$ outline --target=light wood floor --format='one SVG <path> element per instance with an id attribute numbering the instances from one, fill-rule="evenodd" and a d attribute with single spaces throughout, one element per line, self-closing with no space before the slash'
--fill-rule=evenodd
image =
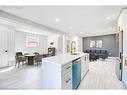
<path id="1" fill-rule="evenodd" d="M 19 69 L 14 67 L 12 70 L 6 72 L 0 73 L 0 89 L 39 89 L 41 88 L 40 81 L 40 66 L 31 66 L 25 65 L 27 66 L 23 65 L 25 66 L 21 66 Z"/>
<path id="2" fill-rule="evenodd" d="M 125 87 L 123 83 L 117 79 L 117 77 L 115 73 L 115 60 L 109 59 L 108 59 L 104 61 L 100 61 L 100 60 L 96 62 L 90 62 L 89 68 L 89 72 L 88 73 L 81 82 L 81 84 L 80 84 L 78 89 L 125 89 Z"/>
<path id="3" fill-rule="evenodd" d="M 115 65 L 113 61 L 108 59 L 109 60 L 103 61 L 91 62 L 90 65 L 90 69 L 86 76 L 81 82 L 78 89 L 125 89 L 124 84 L 120 81 L 117 78 L 114 72 Z M 3 72 L 1 73 L 0 71 L 0 89 L 41 89 L 41 84 L 40 86 L 41 81 L 40 74 L 40 66 L 31 66 L 25 65 L 20 67 L 22 68 L 18 68 L 20 69 L 14 67 L 9 71 Z"/>

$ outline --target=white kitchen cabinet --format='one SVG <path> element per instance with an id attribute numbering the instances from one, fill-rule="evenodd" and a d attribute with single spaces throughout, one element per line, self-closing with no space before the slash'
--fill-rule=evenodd
<path id="1" fill-rule="evenodd" d="M 71 64 L 67 64 L 63 66 L 62 67 L 62 75 L 64 75 L 71 71 L 72 69 L 72 64 L 70 63 Z"/>
<path id="2" fill-rule="evenodd" d="M 113 59 L 115 60 L 114 64 L 115 62 L 115 71 L 116 75 L 119 80 L 121 79 L 121 75 L 120 66 L 120 62 L 119 58 Z"/>
<path id="3" fill-rule="evenodd" d="M 66 74 L 64 77 L 63 75 L 62 84 L 62 89 L 72 89 L 72 81 L 71 76 L 70 78 L 71 73 Z"/>
<path id="4" fill-rule="evenodd" d="M 85 56 L 82 56 L 81 59 L 81 80 L 84 78 L 87 73 L 89 69 L 89 54 L 85 53 Z"/>
<path id="5" fill-rule="evenodd" d="M 71 62 L 66 64 L 66 65 L 51 64 L 48 62 L 43 62 L 42 64 L 41 73 L 42 85 L 42 89 L 72 89 L 72 64 Z"/>
<path id="6" fill-rule="evenodd" d="M 62 89 L 72 89 L 72 63 L 69 63 L 63 66 L 62 67 Z"/>
<path id="7" fill-rule="evenodd" d="M 51 57 L 43 58 L 42 60 L 42 64 L 40 70 L 41 74 L 40 72 L 41 76 L 40 74 L 41 78 L 41 85 L 42 89 L 58 89 L 56 90 L 61 89 L 72 89 L 72 61 L 76 59 L 80 58 L 85 55 L 83 54 L 85 53 L 80 53 L 77 55 L 71 55 L 68 53 L 64 53 L 66 54 L 59 54 L 55 56 Z"/>

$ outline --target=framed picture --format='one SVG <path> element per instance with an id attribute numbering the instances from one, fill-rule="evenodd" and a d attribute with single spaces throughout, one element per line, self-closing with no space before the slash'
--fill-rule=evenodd
<path id="1" fill-rule="evenodd" d="M 95 41 L 90 41 L 90 47 L 95 47 Z"/>
<path id="2" fill-rule="evenodd" d="M 102 48 L 102 40 L 97 40 L 96 43 L 96 47 L 98 48 Z"/>
<path id="3" fill-rule="evenodd" d="M 26 47 L 38 47 L 39 45 L 39 38 L 37 37 L 30 36 L 26 36 Z"/>

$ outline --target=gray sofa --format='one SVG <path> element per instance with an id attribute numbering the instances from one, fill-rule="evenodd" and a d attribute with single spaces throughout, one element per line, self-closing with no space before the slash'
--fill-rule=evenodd
<path id="1" fill-rule="evenodd" d="M 100 58 L 105 59 L 108 57 L 108 51 L 106 50 L 90 50 L 86 49 L 88 50 L 84 50 L 84 53 L 89 53 L 90 57 L 89 56 L 90 60 L 96 60 Z"/>

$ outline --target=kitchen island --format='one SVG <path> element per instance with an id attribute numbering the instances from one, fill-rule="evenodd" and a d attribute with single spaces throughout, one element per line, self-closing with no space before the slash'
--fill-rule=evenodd
<path id="1" fill-rule="evenodd" d="M 72 55 L 68 53 L 64 53 L 66 54 L 60 54 L 52 57 L 44 58 L 42 59 L 41 74 L 41 83 L 42 89 L 73 89 L 73 84 L 74 82 L 76 86 L 76 80 L 74 80 L 73 76 L 77 77 L 78 76 L 79 80 L 80 78 L 79 83 L 81 80 L 81 71 L 85 71 L 86 74 L 87 72 L 89 67 L 88 68 L 88 64 L 85 63 L 87 57 L 88 60 L 88 54 L 82 53 L 77 53 L 76 55 Z M 80 70 L 82 69 L 81 67 L 82 65 L 80 64 L 86 64 L 86 67 L 83 67 L 86 69 L 88 69 L 86 70 Z M 73 68 L 74 61 L 75 63 L 77 62 L 77 67 L 75 67 Z M 84 76 L 86 75 L 84 74 L 83 74 Z M 76 61 L 77 59 L 78 61 Z"/>

